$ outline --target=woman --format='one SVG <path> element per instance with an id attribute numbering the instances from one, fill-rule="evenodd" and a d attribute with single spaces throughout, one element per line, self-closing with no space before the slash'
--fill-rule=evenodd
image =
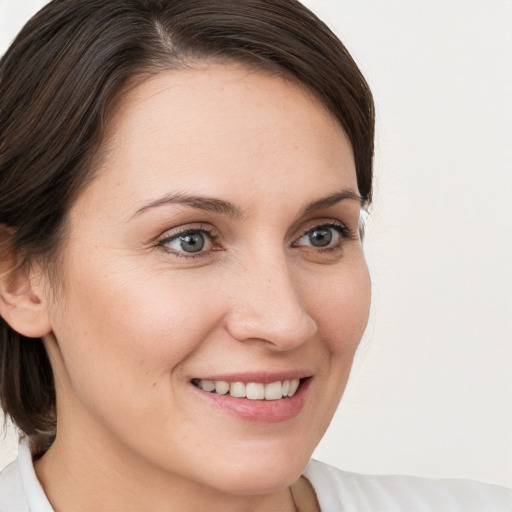
<path id="1" fill-rule="evenodd" d="M 358 477 L 309 461 L 341 398 L 355 351 L 367 323 L 371 284 L 361 248 L 359 214 L 371 201 L 373 138 L 373 104 L 367 84 L 341 42 L 311 13 L 295 1 L 145 0 L 54 0 L 26 25 L 1 62 L 0 81 L 1 367 L 0 387 L 3 408 L 25 435 L 18 460 L 0 475 L 0 510 L 288 511 L 387 510 L 510 510 L 512 498 L 507 490 L 470 482 L 432 483 L 420 479 Z"/>

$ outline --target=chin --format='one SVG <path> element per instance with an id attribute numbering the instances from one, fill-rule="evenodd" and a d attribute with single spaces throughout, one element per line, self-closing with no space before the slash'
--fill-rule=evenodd
<path id="1" fill-rule="evenodd" d="M 236 460 L 218 461 L 215 470 L 215 482 L 213 486 L 222 491 L 234 495 L 253 495 L 266 494 L 283 490 L 295 482 L 301 475 L 312 453 L 305 453 L 300 449 L 292 451 L 282 451 L 275 449 L 262 450 L 257 454 L 240 452 Z"/>

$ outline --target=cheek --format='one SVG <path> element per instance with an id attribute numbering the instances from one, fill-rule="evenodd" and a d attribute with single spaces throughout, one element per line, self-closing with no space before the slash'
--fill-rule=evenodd
<path id="1" fill-rule="evenodd" d="M 341 266 L 335 271 L 329 270 L 330 278 L 314 279 L 318 286 L 312 286 L 313 280 L 304 289 L 307 293 L 307 306 L 318 327 L 318 341 L 310 355 L 312 360 L 320 359 L 318 385 L 311 390 L 318 394 L 312 402 L 320 407 L 311 416 L 308 432 L 315 434 L 309 437 L 305 434 L 304 438 L 311 442 L 310 449 L 313 450 L 330 423 L 346 387 L 356 350 L 363 335 L 368 321 L 371 293 L 371 285 L 368 270 L 365 262 L 362 256 Z"/>
<path id="2" fill-rule="evenodd" d="M 362 256 L 334 273 L 327 279 L 323 280 L 323 286 L 307 286 L 307 292 L 309 310 L 316 321 L 321 337 L 325 342 L 332 356 L 350 357 L 350 363 L 367 326 L 371 299 L 371 284 L 367 266 Z"/>
<path id="3" fill-rule="evenodd" d="M 208 335 L 218 322 L 221 315 L 210 290 L 215 289 L 206 279 L 193 279 L 193 286 L 187 273 L 148 273 L 136 267 L 122 269 L 104 266 L 91 268 L 90 262 L 89 267 L 82 265 L 79 272 L 71 272 L 70 279 L 74 286 L 66 292 L 64 311 L 57 312 L 55 316 L 56 324 L 54 329 L 68 373 L 75 379 L 83 382 L 108 381 L 113 386 L 123 386 L 125 391 L 141 392 L 141 386 L 150 386 L 168 378 L 169 373 L 174 367 L 187 358 Z"/>

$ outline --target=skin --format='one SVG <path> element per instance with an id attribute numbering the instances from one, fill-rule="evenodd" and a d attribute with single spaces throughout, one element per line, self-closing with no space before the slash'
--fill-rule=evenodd
<path id="1" fill-rule="evenodd" d="M 108 133 L 105 158 L 92 183 L 80 195 L 70 211 L 68 237 L 64 246 L 60 289 L 54 294 L 43 276 L 32 276 L 33 293 L 40 297 L 46 320 L 45 342 L 55 374 L 58 405 L 58 435 L 52 448 L 36 463 L 36 473 L 56 511 L 242 511 L 294 510 L 288 487 L 293 484 L 305 509 L 311 509 L 311 492 L 299 477 L 333 416 L 347 382 L 353 357 L 367 322 L 370 299 L 370 282 L 358 234 L 359 202 L 353 154 L 347 136 L 322 106 L 298 87 L 277 77 L 233 66 L 213 64 L 206 68 L 164 73 L 147 80 L 127 94 Z M 201 399 L 189 380 L 194 377 L 234 372 L 275 372 L 302 369 L 312 376 L 303 410 L 287 422 L 253 423 L 216 407 Z M 178 193 L 221 199 L 237 207 L 237 215 L 206 210 L 186 204 L 168 203 L 146 207 L 164 196 Z M 211 230 L 216 238 L 192 258 L 179 249 L 176 239 L 163 245 L 162 240 L 190 228 Z M 311 230 L 326 223 L 344 226 L 348 239 L 329 227 L 334 241 L 328 248 L 311 245 Z M 345 189 L 357 197 L 305 213 L 307 205 Z"/>

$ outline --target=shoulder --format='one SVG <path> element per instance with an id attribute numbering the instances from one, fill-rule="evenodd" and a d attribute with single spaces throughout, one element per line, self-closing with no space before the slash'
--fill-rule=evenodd
<path id="1" fill-rule="evenodd" d="M 444 479 L 439 480 L 408 476 L 372 476 L 346 472 L 313 460 L 307 466 L 304 475 L 311 483 L 316 492 L 322 512 L 497 512 L 512 512 L 512 490 L 492 485 L 466 480 Z"/>
<path id="2" fill-rule="evenodd" d="M 0 474 L 0 512 L 28 512 L 29 508 L 25 498 L 20 471 L 19 464 L 17 460 L 16 460 L 3 469 Z"/>

